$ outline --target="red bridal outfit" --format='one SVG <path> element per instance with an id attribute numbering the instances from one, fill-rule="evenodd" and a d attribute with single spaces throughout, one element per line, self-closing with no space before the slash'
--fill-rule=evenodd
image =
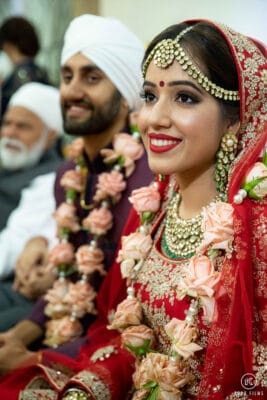
<path id="1" fill-rule="evenodd" d="M 183 400 L 188 399 L 211 400 L 253 399 L 262 400 L 267 397 L 266 360 L 267 329 L 266 322 L 267 287 L 266 279 L 266 199 L 252 199 L 249 186 L 244 196 L 244 185 L 248 180 L 248 175 L 258 161 L 262 166 L 267 136 L 266 111 L 266 59 L 252 41 L 224 26 L 216 27 L 225 38 L 234 57 L 239 78 L 241 128 L 238 140 L 238 153 L 229 170 L 228 202 L 223 204 L 227 210 L 231 209 L 232 227 L 232 241 L 229 249 L 216 258 L 209 282 L 202 293 L 188 271 L 194 271 L 195 256 L 176 259 L 171 253 L 165 250 L 167 215 L 166 206 L 178 196 L 167 180 L 159 185 L 162 201 L 151 231 L 153 242 L 148 255 L 136 273 L 128 292 L 128 303 L 139 304 L 129 323 L 134 328 L 139 327 L 152 333 L 146 344 L 146 351 L 150 346 L 153 350 L 137 360 L 133 353 L 120 344 L 127 330 L 106 329 L 108 324 L 114 326 L 119 307 L 113 319 L 116 308 L 126 298 L 126 281 L 122 279 L 119 264 L 114 264 L 98 295 L 99 318 L 88 330 L 88 344 L 82 348 L 76 361 L 52 352 L 44 351 L 41 363 L 33 367 L 23 368 L 3 377 L 0 386 L 0 399 L 61 399 L 68 388 L 78 387 L 98 400 L 154 399 Z M 133 210 L 124 231 L 124 236 L 135 231 L 139 223 L 138 215 Z M 205 270 L 208 269 L 205 256 L 201 256 Z M 141 313 L 140 322 L 133 322 L 134 317 Z M 182 334 L 181 339 L 174 340 L 176 333 Z M 215 287 L 214 303 L 211 297 Z M 196 301 L 198 292 L 201 302 Z M 214 305 L 214 313 L 209 307 Z"/>

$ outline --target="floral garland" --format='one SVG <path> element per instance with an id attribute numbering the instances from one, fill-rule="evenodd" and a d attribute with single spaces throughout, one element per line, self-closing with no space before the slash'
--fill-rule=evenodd
<path id="1" fill-rule="evenodd" d="M 106 273 L 104 266 L 104 253 L 100 247 L 99 242 L 113 226 L 113 217 L 110 207 L 120 201 L 122 192 L 126 189 L 126 179 L 134 172 L 135 161 L 142 157 L 144 151 L 143 146 L 140 142 L 140 136 L 136 126 L 131 126 L 132 134 L 120 133 L 113 135 L 113 149 L 102 149 L 101 154 L 104 158 L 104 162 L 109 166 L 110 171 L 99 174 L 95 194 L 93 198 L 93 204 L 88 207 L 89 212 L 80 225 L 76 212 L 75 202 L 80 195 L 81 206 L 84 202 L 83 195 L 85 191 L 88 171 L 83 157 L 84 143 L 82 138 L 75 139 L 69 147 L 69 156 L 75 160 L 76 166 L 74 170 L 66 171 L 59 182 L 66 192 L 66 201 L 60 205 L 54 214 L 58 228 L 59 243 L 49 252 L 49 268 L 57 271 L 58 278 L 45 296 L 46 303 L 45 314 L 51 318 L 46 324 L 46 333 L 44 343 L 49 346 L 55 347 L 71 340 L 78 338 L 84 332 L 80 320 L 86 313 L 96 314 L 95 301 L 96 293 L 89 281 L 90 276 L 97 271 L 103 277 Z M 81 245 L 75 253 L 74 247 L 70 242 L 70 234 L 78 232 L 84 230 L 93 235 L 93 239 L 87 244 Z M 75 273 L 79 275 L 79 279 L 74 284 L 69 278 Z"/>
<path id="2" fill-rule="evenodd" d="M 128 286 L 126 299 L 118 305 L 112 322 L 107 329 L 118 329 L 121 333 L 122 345 L 136 356 L 136 368 L 133 378 L 135 389 L 133 400 L 161 400 L 165 399 L 178 400 L 183 399 L 183 388 L 194 381 L 195 377 L 190 369 L 190 361 L 195 353 L 204 349 L 196 342 L 199 336 L 198 321 L 199 310 L 203 310 L 202 319 L 209 324 L 212 320 L 215 304 L 215 295 L 222 272 L 216 271 L 216 260 L 218 256 L 230 257 L 232 252 L 233 232 L 233 206 L 222 201 L 212 203 L 203 209 L 203 217 L 202 224 L 203 240 L 190 260 L 188 265 L 177 289 L 177 298 L 182 299 L 187 296 L 189 303 L 185 319 L 181 320 L 174 318 L 165 326 L 165 331 L 171 342 L 171 348 L 168 355 L 160 353 L 156 350 L 157 342 L 152 329 L 142 323 L 143 317 L 142 306 L 135 296 L 134 283 L 138 272 L 141 268 L 152 246 L 152 239 L 149 233 L 153 222 L 161 204 L 161 199 L 157 182 L 147 187 L 134 190 L 130 199 L 140 218 L 141 224 L 136 232 L 122 238 L 122 247 L 118 255 L 118 260 L 121 264 L 122 277 L 127 279 Z M 262 162 L 256 163 L 246 176 L 245 181 L 234 200 L 235 204 L 240 204 L 246 196 L 262 201 L 263 197 L 267 195 L 267 158 L 265 153 Z"/>

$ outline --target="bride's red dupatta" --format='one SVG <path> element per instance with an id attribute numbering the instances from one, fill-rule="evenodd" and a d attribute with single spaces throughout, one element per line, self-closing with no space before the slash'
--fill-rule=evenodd
<path id="1" fill-rule="evenodd" d="M 229 399 L 253 399 L 262 400 L 267 398 L 266 383 L 266 369 L 263 364 L 267 362 L 267 282 L 266 267 L 267 263 L 266 222 L 267 212 L 266 201 L 256 201 L 246 197 L 241 204 L 236 204 L 235 197 L 244 182 L 244 177 L 250 169 L 262 156 L 267 141 L 266 102 L 266 50 L 263 45 L 255 47 L 252 41 L 223 26 L 219 29 L 224 36 L 234 57 L 239 78 L 241 128 L 239 136 L 240 147 L 238 156 L 231 167 L 228 194 L 228 200 L 234 209 L 234 252 L 232 258 L 226 260 L 222 270 L 222 278 L 221 285 L 217 298 L 217 307 L 210 334 L 205 363 L 205 367 L 200 387 L 199 400 L 210 399 L 218 400 Z M 263 48 L 265 57 L 262 53 Z"/>

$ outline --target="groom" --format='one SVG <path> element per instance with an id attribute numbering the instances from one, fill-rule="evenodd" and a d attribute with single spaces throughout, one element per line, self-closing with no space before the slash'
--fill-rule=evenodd
<path id="1" fill-rule="evenodd" d="M 141 73 L 140 67 L 144 49 L 139 39 L 125 26 L 117 20 L 90 15 L 82 15 L 72 21 L 66 32 L 61 61 L 61 79 L 60 92 L 65 131 L 73 135 L 82 136 L 84 145 L 84 157 L 89 171 L 85 193 L 85 204 L 91 204 L 96 191 L 96 185 L 99 174 L 107 170 L 107 166 L 103 161 L 99 151 L 103 148 L 111 147 L 111 140 L 117 132 L 130 132 L 129 119 L 130 113 L 138 109 L 140 105 L 139 93 L 141 86 Z M 42 337 L 47 317 L 44 312 L 45 304 L 44 300 L 40 300 L 29 317 L 21 322 L 4 334 L 0 335 L 0 340 L 5 343 L 0 349 L 0 370 L 10 370 L 27 361 L 37 359 L 37 354 L 26 348 Z M 111 267 L 123 227 L 130 208 L 128 198 L 131 192 L 135 188 L 146 185 L 153 179 L 147 164 L 146 156 L 144 153 L 141 158 L 136 161 L 134 173 L 127 179 L 127 186 L 119 202 L 112 207 L 113 221 L 113 226 L 103 241 L 102 248 L 105 255 L 105 265 L 106 271 Z M 58 347 L 54 349 L 74 358 L 80 346 L 86 342 L 86 336 Z M 75 167 L 73 162 L 69 161 L 58 173 L 56 185 L 56 198 L 57 206 L 65 200 L 65 192 L 59 183 L 63 173 Z M 90 237 L 86 237 L 82 234 L 74 235 L 72 243 L 76 246 L 90 242 Z M 76 206 L 76 211 L 80 221 L 87 215 L 88 211 L 79 202 Z M 84 322 L 84 334 L 88 326 L 94 319 L 94 315 L 88 315 Z M 100 283 L 98 279 L 93 282 L 97 291 Z"/>

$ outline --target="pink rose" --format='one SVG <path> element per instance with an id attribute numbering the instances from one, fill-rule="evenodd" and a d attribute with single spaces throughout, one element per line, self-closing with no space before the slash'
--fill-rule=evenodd
<path id="1" fill-rule="evenodd" d="M 138 363 L 137 361 L 136 365 L 136 369 L 134 374 L 133 375 L 133 379 L 134 385 L 136 389 L 141 389 L 143 385 L 144 385 L 149 382 L 154 381 L 155 381 L 154 368 L 152 368 L 151 361 L 150 353 L 146 355 L 146 356 L 142 361 Z M 160 353 L 156 353 L 154 354 L 158 354 Z"/>
<path id="2" fill-rule="evenodd" d="M 84 185 L 83 176 L 80 170 L 69 170 L 65 172 L 60 181 L 60 185 L 66 190 L 68 189 L 72 189 L 76 191 L 77 192 L 82 192 L 84 189 Z"/>
<path id="3" fill-rule="evenodd" d="M 123 260 L 120 265 L 121 274 L 123 278 L 123 279 L 130 278 L 131 276 L 131 274 L 136 263 L 135 264 L 135 260 L 131 259 L 125 259 L 127 260 Z"/>
<path id="4" fill-rule="evenodd" d="M 141 305 L 138 300 L 134 298 L 135 299 L 126 299 L 121 303 L 119 304 L 115 313 L 114 318 L 112 322 L 108 327 L 108 329 L 119 329 L 127 327 L 131 325 L 138 325 L 141 323 L 143 312 L 142 314 L 142 309 Z"/>
<path id="5" fill-rule="evenodd" d="M 253 188 L 252 189 L 255 194 L 259 197 L 262 198 L 266 196 L 267 195 L 267 166 L 265 165 L 261 162 L 256 162 L 252 169 L 248 172 L 245 178 L 245 182 L 244 187 L 246 190 L 246 186 L 254 180 L 256 179 L 265 177 L 266 179 L 265 179 L 260 182 Z"/>
<path id="6" fill-rule="evenodd" d="M 213 263 L 208 257 L 204 256 L 193 256 L 190 260 L 187 270 L 187 273 L 185 277 L 181 279 L 179 287 L 184 292 L 194 297 L 201 296 L 207 296 L 212 297 L 217 287 L 218 283 L 220 279 L 220 273 L 217 271 L 215 271 Z"/>
<path id="7" fill-rule="evenodd" d="M 96 293 L 93 288 L 88 282 L 79 281 L 75 283 L 70 283 L 69 290 L 65 297 L 64 301 L 69 304 L 72 310 L 78 318 L 82 318 L 86 313 L 97 314 L 94 301 L 96 296 Z"/>
<path id="8" fill-rule="evenodd" d="M 133 206 L 137 212 L 138 213 L 149 212 L 154 213 L 158 211 L 160 204 L 160 195 L 156 184 L 151 184 L 151 185 L 134 190 L 133 191 L 129 200 L 133 205 Z"/>
<path id="9" fill-rule="evenodd" d="M 107 231 L 111 229 L 113 224 L 113 216 L 109 209 L 105 208 L 106 207 L 102 207 L 100 208 L 96 208 L 92 210 L 89 214 L 87 218 L 84 219 L 82 223 L 85 228 L 89 229 L 92 234 L 97 235 L 106 235 Z"/>
<path id="10" fill-rule="evenodd" d="M 103 262 L 104 258 L 104 254 L 102 250 L 99 248 L 94 248 L 91 246 L 87 245 L 83 245 L 78 248 L 78 249 L 76 253 L 76 258 L 78 266 L 78 269 L 80 273 L 88 275 L 94 273 L 92 272 L 98 271 L 102 276 L 107 274 L 105 270 L 104 271 L 104 266 Z"/>
<path id="11" fill-rule="evenodd" d="M 175 390 L 175 394 L 174 392 L 167 391 L 160 388 L 157 394 L 157 400 L 182 400 L 183 396 L 182 392 L 178 391 Z"/>
<path id="12" fill-rule="evenodd" d="M 123 345 L 125 346 L 129 345 L 135 347 L 141 347 L 145 345 L 145 341 L 149 340 L 150 341 L 149 348 L 151 349 L 154 347 L 155 343 L 155 338 L 152 329 L 144 325 L 138 325 L 136 326 L 132 326 L 125 329 L 121 335 L 121 340 Z"/>
<path id="13" fill-rule="evenodd" d="M 59 228 L 66 228 L 70 230 L 72 232 L 76 232 L 80 230 L 80 227 L 76 213 L 76 209 L 74 205 L 69 203 L 63 202 L 57 209 L 53 214 Z"/>
<path id="14" fill-rule="evenodd" d="M 76 158 L 80 157 L 83 153 L 84 147 L 84 142 L 83 138 L 78 138 L 74 140 L 71 143 L 66 146 L 66 154 L 68 158 Z"/>
<path id="15" fill-rule="evenodd" d="M 53 247 L 53 249 L 49 252 L 48 257 L 49 267 L 56 267 L 57 265 L 64 264 L 70 264 L 73 262 L 74 258 L 74 248 L 72 244 L 67 242 L 61 242 L 63 243 L 59 243 Z"/>
<path id="16" fill-rule="evenodd" d="M 122 236 L 122 246 L 119 251 L 117 261 L 120 262 L 127 259 L 138 260 L 142 260 L 146 258 L 151 248 L 152 244 L 152 240 L 151 236 L 146 234 L 142 232 L 135 232 L 127 236 Z"/>
<path id="17" fill-rule="evenodd" d="M 144 153 L 144 149 L 142 144 L 134 137 L 128 134 L 124 133 L 121 133 L 114 135 L 113 142 L 113 146 L 117 153 L 122 154 L 129 158 L 133 160 L 137 160 L 141 158 Z"/>
<path id="18" fill-rule="evenodd" d="M 188 359 L 189 357 L 193 356 L 195 351 L 202 350 L 202 347 L 193 342 L 197 339 L 198 334 L 195 326 L 186 322 L 187 321 L 179 320 L 174 318 L 165 326 L 165 330 L 167 334 L 171 339 L 173 344 L 172 349 L 182 356 L 184 359 Z"/>
<path id="19" fill-rule="evenodd" d="M 217 202 L 203 209 L 203 215 L 202 227 L 203 235 L 203 240 L 197 251 L 201 252 L 206 250 L 207 248 L 216 249 L 221 249 L 230 252 L 232 243 L 234 230 L 233 229 L 233 208 L 230 204 L 222 202 Z"/>
<path id="20" fill-rule="evenodd" d="M 71 311 L 70 305 L 69 304 L 65 302 L 65 297 L 67 294 L 69 289 L 69 285 L 68 281 L 64 280 L 63 281 L 59 280 L 56 280 L 52 288 L 48 290 L 44 298 L 48 303 L 45 309 L 45 314 L 50 317 L 53 318 L 59 318 L 67 314 Z"/>
<path id="21" fill-rule="evenodd" d="M 123 175 L 119 172 L 113 170 L 109 173 L 105 172 L 101 173 L 98 178 L 98 182 L 96 186 L 97 191 L 94 197 L 95 202 L 96 201 L 100 201 L 107 198 L 107 197 L 111 197 L 113 201 L 117 202 L 120 200 L 121 196 L 121 192 L 125 190 L 126 186 L 126 181 L 125 183 Z"/>
<path id="22" fill-rule="evenodd" d="M 124 158 L 123 166 L 125 167 L 126 172 L 126 176 L 129 177 L 132 173 L 134 169 L 134 161 L 142 157 L 144 150 L 143 145 L 134 137 L 128 134 L 124 133 L 121 133 L 114 135 L 113 142 L 113 149 L 102 149 L 100 154 L 104 157 L 104 162 L 109 163 L 113 163 L 117 161 L 122 155 Z"/>
<path id="23" fill-rule="evenodd" d="M 146 399 L 149 394 L 149 390 L 146 389 L 143 389 L 135 391 L 133 395 L 132 400 L 142 400 Z"/>
<path id="24" fill-rule="evenodd" d="M 215 298 L 213 297 L 211 298 L 207 296 L 201 296 L 200 298 L 201 302 L 201 306 L 203 310 L 203 316 L 202 318 L 205 323 L 210 324 L 214 316 L 215 304 Z"/>
<path id="25" fill-rule="evenodd" d="M 160 389 L 164 392 L 168 392 L 173 395 L 174 394 L 179 395 L 180 391 L 179 389 L 189 383 L 192 379 L 192 374 L 189 373 L 187 368 L 182 361 L 177 360 L 177 361 L 170 360 L 168 356 L 163 354 L 157 353 L 148 353 L 144 359 L 138 364 L 135 372 L 133 376 L 133 380 L 134 384 L 137 389 L 141 389 L 143 385 L 149 382 L 155 382 L 159 385 Z"/>
<path id="26" fill-rule="evenodd" d="M 72 320 L 69 316 L 65 316 L 64 318 L 51 320 L 46 323 L 46 337 L 43 343 L 50 347 L 56 347 L 65 343 L 76 339 L 82 335 L 83 329 L 81 323 L 77 320 Z"/>

